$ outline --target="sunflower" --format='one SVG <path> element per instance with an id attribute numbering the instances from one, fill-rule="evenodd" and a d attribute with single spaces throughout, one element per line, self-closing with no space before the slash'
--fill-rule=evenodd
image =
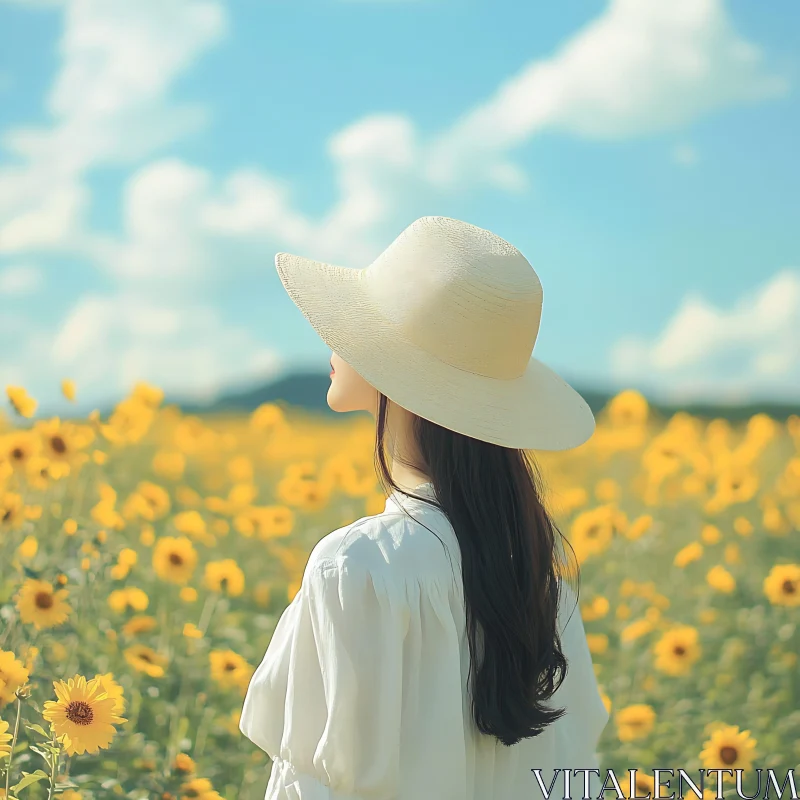
<path id="1" fill-rule="evenodd" d="M 198 555 L 191 541 L 186 537 L 171 537 L 167 536 L 159 539 L 154 547 L 153 556 L 153 567 L 157 575 L 163 580 L 178 584 L 186 584 L 191 578 L 197 563 Z"/>
<path id="2" fill-rule="evenodd" d="M 721 565 L 716 565 L 709 570 L 706 576 L 706 580 L 709 586 L 722 593 L 730 594 L 735 590 L 736 586 L 735 578 Z"/>
<path id="3" fill-rule="evenodd" d="M 653 623 L 650 619 L 644 618 L 640 618 L 627 624 L 620 633 L 620 641 L 623 643 L 633 641 L 649 633 L 653 630 Z"/>
<path id="4" fill-rule="evenodd" d="M 701 543 L 697 541 L 692 541 L 679 550 L 675 556 L 673 562 L 674 565 L 682 569 L 685 568 L 688 564 L 701 559 L 704 549 Z"/>
<path id="5" fill-rule="evenodd" d="M 286 424 L 285 416 L 281 407 L 273 403 L 264 403 L 255 409 L 250 416 L 250 424 L 254 429 L 265 432 L 269 432 Z"/>
<path id="6" fill-rule="evenodd" d="M 244 592 L 245 576 L 234 559 L 225 559 L 221 561 L 207 562 L 205 569 L 205 582 L 207 587 L 213 591 L 226 594 L 232 597 L 239 596 Z"/>
<path id="7" fill-rule="evenodd" d="M 147 615 L 137 615 L 128 620 L 123 627 L 123 631 L 127 636 L 132 637 L 138 634 L 151 631 L 157 626 L 157 622 L 154 617 Z"/>
<path id="8" fill-rule="evenodd" d="M 715 511 L 733 504 L 746 503 L 754 497 L 759 487 L 759 477 L 757 472 L 749 468 L 738 467 L 732 467 L 721 473 L 717 479 L 715 496 L 709 501 Z"/>
<path id="9" fill-rule="evenodd" d="M 653 517 L 648 514 L 637 516 L 626 529 L 622 531 L 624 536 L 628 539 L 633 541 L 640 538 L 652 528 L 653 524 Z"/>
<path id="10" fill-rule="evenodd" d="M 698 642 L 698 632 L 696 628 L 686 625 L 681 625 L 667 631 L 655 645 L 654 650 L 656 656 L 655 667 L 661 671 L 668 674 L 678 676 L 687 674 L 692 664 L 700 658 L 701 648 Z"/>
<path id="11" fill-rule="evenodd" d="M 54 479 L 50 470 L 50 463 L 47 459 L 40 456 L 34 456 L 28 460 L 25 473 L 27 482 L 30 487 L 39 491 L 45 491 Z"/>
<path id="12" fill-rule="evenodd" d="M 637 770 L 632 771 L 628 770 L 621 785 L 623 793 L 630 792 L 624 796 L 627 798 L 635 797 L 640 798 L 652 796 L 655 786 L 654 778 Z"/>
<path id="13" fill-rule="evenodd" d="M 116 444 L 133 444 L 139 442 L 149 430 L 155 417 L 155 408 L 143 401 L 138 396 L 131 396 L 124 399 L 117 404 L 108 420 L 108 424 L 100 424 L 99 428 L 103 436 L 109 441 Z"/>
<path id="14" fill-rule="evenodd" d="M 581 614 L 584 622 L 593 621 L 605 617 L 609 611 L 610 605 L 608 600 L 605 596 L 599 595 L 594 597 L 592 601 L 581 606 Z"/>
<path id="15" fill-rule="evenodd" d="M 723 725 L 716 728 L 705 743 L 700 755 L 704 769 L 741 769 L 746 772 L 752 768 L 752 762 L 757 742 L 751 735 L 749 730 L 740 731 L 738 726 Z"/>
<path id="16" fill-rule="evenodd" d="M 30 578 L 25 581 L 18 592 L 16 599 L 20 617 L 23 622 L 33 624 L 37 630 L 53 627 L 64 624 L 73 608 L 65 601 L 69 593 L 67 589 L 54 590 L 51 583 Z"/>
<path id="17" fill-rule="evenodd" d="M 180 753 L 176 755 L 173 764 L 173 768 L 177 772 L 189 775 L 196 772 L 196 765 L 192 758 L 187 753 Z"/>
<path id="18" fill-rule="evenodd" d="M 125 505 L 124 515 L 129 518 L 133 518 L 138 515 L 149 521 L 154 521 L 166 515 L 170 509 L 170 501 L 169 494 L 161 487 L 151 482 L 143 481 L 138 484 L 135 494 L 131 495 Z"/>
<path id="19" fill-rule="evenodd" d="M 96 674 L 95 678 L 101 685 L 106 694 L 115 700 L 114 713 L 121 715 L 125 710 L 125 701 L 123 693 L 123 687 L 114 680 L 112 672 L 102 674 Z"/>
<path id="20" fill-rule="evenodd" d="M 633 704 L 619 710 L 615 716 L 619 740 L 625 742 L 646 737 L 652 731 L 655 721 L 655 710 L 648 704 Z"/>
<path id="21" fill-rule="evenodd" d="M 609 641 L 607 634 L 600 634 L 586 633 L 586 639 L 590 653 L 599 655 L 607 652 Z"/>
<path id="22" fill-rule="evenodd" d="M 29 396 L 23 387 L 13 386 L 7 386 L 6 389 L 7 396 L 12 406 L 19 415 L 27 418 L 32 417 L 35 412 L 37 405 L 37 401 Z"/>
<path id="23" fill-rule="evenodd" d="M 88 753 L 95 753 L 109 746 L 116 731 L 113 725 L 128 721 L 115 713 L 116 699 L 108 695 L 100 681 L 93 679 L 87 681 L 84 676 L 77 675 L 67 681 L 54 681 L 53 685 L 58 701 L 45 701 L 42 717 L 51 723 L 51 728 L 58 738 L 64 737 L 63 742 L 68 755 Z"/>
<path id="24" fill-rule="evenodd" d="M 173 523 L 177 531 L 181 533 L 194 538 L 206 544 L 213 544 L 213 539 L 208 532 L 205 520 L 196 510 L 180 511 L 173 519 Z"/>
<path id="25" fill-rule="evenodd" d="M 143 611 L 148 607 L 149 599 L 146 593 L 141 589 L 134 587 L 126 587 L 126 588 L 112 591 L 109 595 L 107 603 L 111 609 L 119 613 L 123 613 L 130 608 L 136 611 Z"/>
<path id="26" fill-rule="evenodd" d="M 613 426 L 622 427 L 632 425 L 643 425 L 647 420 L 649 409 L 649 404 L 645 397 L 639 392 L 635 390 L 624 390 L 611 399 L 607 405 L 606 410 L 609 420 Z"/>
<path id="27" fill-rule="evenodd" d="M 653 438 L 642 456 L 642 464 L 647 471 L 654 479 L 659 480 L 678 472 L 684 464 L 689 450 L 689 443 L 674 432 L 667 430 Z"/>
<path id="28" fill-rule="evenodd" d="M 180 794 L 181 798 L 192 798 L 192 800 L 222 800 L 221 796 L 214 790 L 210 780 L 203 778 L 196 778 L 183 784 L 180 789 Z"/>
<path id="29" fill-rule="evenodd" d="M 710 524 L 703 525 L 701 532 L 701 538 L 705 544 L 713 545 L 722 540 L 722 534 L 717 526 Z"/>
<path id="30" fill-rule="evenodd" d="M 9 725 L 6 721 L 0 719 L 0 759 L 8 758 L 11 754 L 11 748 L 10 743 L 13 739 L 13 734 L 8 733 Z"/>
<path id="31" fill-rule="evenodd" d="M 779 564 L 774 566 L 763 582 L 763 590 L 771 604 L 792 607 L 800 606 L 800 564 Z"/>
<path id="32" fill-rule="evenodd" d="M 94 440 L 94 433 L 89 426 L 70 423 L 62 423 L 58 416 L 49 420 L 40 422 L 35 427 L 41 437 L 44 453 L 51 463 L 50 472 L 53 478 L 57 479 L 68 475 L 72 467 L 82 465 L 87 459 L 86 453 L 81 452 Z"/>
<path id="33" fill-rule="evenodd" d="M 124 655 L 127 662 L 138 671 L 143 672 L 152 677 L 163 677 L 168 661 L 165 657 L 155 652 L 152 648 L 142 645 L 134 645 L 124 650 Z"/>
<path id="34" fill-rule="evenodd" d="M 303 462 L 287 468 L 287 475 L 277 485 L 277 493 L 281 500 L 288 506 L 311 512 L 321 510 L 328 503 L 330 491 L 328 484 L 317 480 L 312 474 L 317 467 L 311 462 Z"/>
<path id="35" fill-rule="evenodd" d="M 258 534 L 260 538 L 265 539 L 288 536 L 294 528 L 295 520 L 295 514 L 289 507 L 282 505 L 262 506 L 259 522 Z"/>
<path id="36" fill-rule="evenodd" d="M 240 687 L 245 686 L 251 675 L 253 669 L 244 658 L 231 650 L 212 650 L 209 655 L 212 676 L 223 688 Z"/>
<path id="37" fill-rule="evenodd" d="M 17 471 L 23 471 L 27 469 L 28 463 L 40 453 L 41 447 L 39 438 L 29 431 L 15 431 L 0 437 L 0 460 L 5 460 Z"/>
<path id="38" fill-rule="evenodd" d="M 109 484 L 101 483 L 98 487 L 100 498 L 99 502 L 91 508 L 90 513 L 91 517 L 103 527 L 110 527 L 121 531 L 125 526 L 125 521 L 121 514 L 116 510 L 117 493 Z"/>
<path id="39" fill-rule="evenodd" d="M 18 494 L 10 492 L 3 492 L 0 489 L 0 530 L 7 528 L 16 529 L 20 527 L 25 520 L 25 509 L 22 497 Z"/>
<path id="40" fill-rule="evenodd" d="M 26 684 L 29 676 L 29 671 L 23 663 L 23 662 L 17 659 L 13 652 L 0 650 L 0 707 L 5 704 L 13 701 L 17 690 Z"/>
<path id="41" fill-rule="evenodd" d="M 609 506 L 602 506 L 597 508 L 581 512 L 572 523 L 570 540 L 580 561 L 583 561 L 590 556 L 602 553 L 610 544 L 613 537 L 614 527 L 614 520 Z"/>

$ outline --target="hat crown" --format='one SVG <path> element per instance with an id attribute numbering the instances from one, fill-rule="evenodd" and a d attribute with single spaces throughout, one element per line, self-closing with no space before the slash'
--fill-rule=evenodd
<path id="1" fill-rule="evenodd" d="M 523 375 L 531 358 L 540 325 L 543 292 L 540 281 L 533 267 L 518 250 L 499 236 L 471 224 L 445 217 L 422 217 L 407 227 L 364 272 L 369 292 L 385 317 L 399 327 L 411 342 L 447 364 L 475 374 L 498 379 L 514 379 Z"/>

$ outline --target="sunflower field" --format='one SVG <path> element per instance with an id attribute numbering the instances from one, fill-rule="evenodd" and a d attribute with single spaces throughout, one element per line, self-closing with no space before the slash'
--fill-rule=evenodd
<path id="1" fill-rule="evenodd" d="M 270 759 L 238 732 L 239 714 L 249 679 L 264 654 L 279 616 L 298 590 L 309 552 L 319 539 L 340 526 L 383 510 L 385 500 L 373 467 L 374 428 L 370 418 L 346 416 L 334 422 L 268 403 L 248 415 L 197 417 L 165 404 L 160 389 L 141 383 L 106 417 L 38 419 L 35 400 L 20 387 L 8 387 L 9 413 L 0 419 L 0 798 L 105 798 L 263 799 Z M 800 769 L 800 416 L 780 422 L 760 414 L 739 425 L 681 414 L 658 419 L 641 395 L 629 390 L 616 396 L 599 416 L 596 434 L 573 452 L 536 454 L 547 484 L 547 502 L 581 565 L 580 607 L 610 720 L 600 742 L 601 765 L 622 777 L 635 768 L 637 796 L 653 792 L 652 768 L 745 770 L 745 790 L 756 791 L 754 769 Z M 65 380 L 63 394 L 74 399 L 75 387 Z"/>

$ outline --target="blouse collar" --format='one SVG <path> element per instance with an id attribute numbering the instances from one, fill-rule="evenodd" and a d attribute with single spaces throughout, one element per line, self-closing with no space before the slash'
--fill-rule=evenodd
<path id="1" fill-rule="evenodd" d="M 419 502 L 415 498 L 407 496 L 398 490 L 394 490 L 387 498 L 387 508 L 390 504 L 395 507 L 400 507 L 400 504 L 405 501 L 410 502 Z M 410 493 L 423 496 L 431 499 L 436 500 L 436 494 L 432 482 L 428 481 L 417 486 Z"/>

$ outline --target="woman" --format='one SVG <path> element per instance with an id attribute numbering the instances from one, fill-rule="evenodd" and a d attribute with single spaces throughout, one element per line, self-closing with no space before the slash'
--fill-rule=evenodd
<path id="1" fill-rule="evenodd" d="M 584 775 L 595 797 L 600 789 L 596 744 L 609 717 L 598 689 L 574 590 L 563 580 L 568 572 L 559 534 L 542 504 L 536 469 L 526 449 L 568 449 L 587 441 L 594 429 L 594 418 L 582 397 L 532 355 L 541 317 L 542 289 L 536 273 L 519 251 L 491 232 L 447 217 L 424 217 L 412 224 L 365 270 L 352 270 L 282 253 L 275 260 L 285 290 L 333 352 L 329 406 L 338 412 L 365 410 L 376 418 L 376 466 L 382 483 L 392 489 L 382 513 L 360 519 L 325 536 L 312 550 L 299 591 L 281 617 L 266 653 L 250 682 L 241 715 L 240 730 L 273 759 L 267 800 L 517 800 L 539 797 L 585 797 Z"/>

